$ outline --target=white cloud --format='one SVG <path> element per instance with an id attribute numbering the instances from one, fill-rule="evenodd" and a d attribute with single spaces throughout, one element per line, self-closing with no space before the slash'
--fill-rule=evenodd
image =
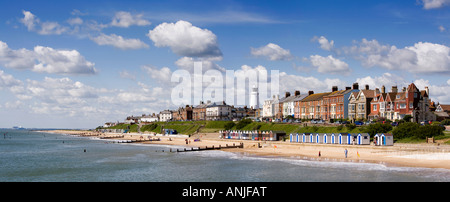
<path id="1" fill-rule="evenodd" d="M 264 46 L 257 48 L 251 48 L 251 53 L 253 56 L 264 57 L 268 59 L 273 61 L 278 60 L 289 60 L 293 58 L 293 57 L 290 52 L 291 51 L 282 48 L 278 45 L 276 44 L 270 43 L 265 46 Z"/>
<path id="2" fill-rule="evenodd" d="M 152 78 L 167 84 L 168 83 L 170 83 L 171 75 L 172 77 L 172 72 L 168 67 L 164 67 L 160 69 L 157 68 L 152 66 L 146 65 L 141 66 L 141 68 L 149 74 L 151 78 Z"/>
<path id="3" fill-rule="evenodd" d="M 441 25 L 437 28 L 441 31 L 439 32 L 444 32 L 446 30 L 444 26 Z"/>
<path id="4" fill-rule="evenodd" d="M 4 63 L 5 67 L 17 69 L 29 69 L 36 72 L 40 72 L 60 74 L 94 74 L 98 71 L 94 67 L 94 63 L 88 61 L 76 50 L 56 50 L 49 47 L 37 46 L 32 50 L 23 49 L 15 50 L 10 49 L 5 42 L 0 41 L 0 63 Z"/>
<path id="5" fill-rule="evenodd" d="M 156 47 L 170 47 L 172 51 L 178 55 L 183 56 L 193 57 L 212 58 L 222 58 L 222 53 L 218 46 L 217 39 L 216 35 L 209 30 L 199 28 L 186 21 L 181 20 L 175 23 L 163 23 L 159 25 L 152 30 L 151 29 L 147 35 L 154 43 Z"/>
<path id="6" fill-rule="evenodd" d="M 345 54 L 353 55 L 357 59 L 361 61 L 364 66 L 372 67 L 377 66 L 392 70 L 403 70 L 418 74 L 422 73 L 429 74 L 450 74 L 450 49 L 448 46 L 426 42 L 419 42 L 414 44 L 414 46 L 408 46 L 400 49 L 395 46 L 386 45 L 382 45 L 375 39 L 370 41 L 363 39 L 358 44 L 351 47 L 344 47 L 343 49 Z"/>
<path id="7" fill-rule="evenodd" d="M 139 14 L 133 15 L 131 13 L 123 11 L 118 11 L 120 12 L 116 12 L 114 17 L 112 20 L 111 25 L 113 26 L 126 28 L 133 25 L 142 26 L 150 25 L 152 23 L 151 22 L 145 19 L 143 19 L 143 14 Z"/>
<path id="8" fill-rule="evenodd" d="M 212 69 L 218 70 L 222 72 L 225 72 L 225 68 L 222 67 L 209 60 L 193 59 L 195 58 L 189 57 L 183 57 L 179 59 L 174 63 L 179 67 L 179 68 L 184 69 L 192 73 L 194 72 L 194 62 L 202 62 L 202 72 L 204 72 L 208 70 L 214 70 Z"/>
<path id="9" fill-rule="evenodd" d="M 34 31 L 42 35 L 53 35 L 51 34 L 59 35 L 70 30 L 66 27 L 62 26 L 59 23 L 55 22 L 42 22 L 33 14 L 29 11 L 23 11 L 24 17 L 19 21 L 22 23 L 27 27 L 28 31 Z"/>
<path id="10" fill-rule="evenodd" d="M 330 51 L 331 50 L 334 48 L 334 41 L 332 40 L 330 41 L 323 36 L 317 37 L 318 36 L 314 36 L 312 40 L 313 41 L 318 41 L 318 44 L 319 42 L 321 48 L 324 50 Z"/>
<path id="11" fill-rule="evenodd" d="M 314 55 L 310 56 L 310 61 L 313 66 L 318 68 L 318 72 L 323 73 L 339 74 L 346 75 L 350 74 L 350 69 L 347 63 L 335 58 L 331 55 L 325 57 L 317 55 Z"/>
<path id="12" fill-rule="evenodd" d="M 450 5 L 450 0 L 421 0 L 421 1 L 423 4 L 423 8 L 428 10 L 431 9 L 435 9 L 440 8 L 445 6 Z"/>
<path id="13" fill-rule="evenodd" d="M 429 80 L 419 79 L 418 79 L 414 81 L 414 83 L 420 90 L 424 90 L 426 86 L 429 88 L 429 96 L 431 100 L 437 103 L 438 102 L 442 104 L 450 104 L 450 80 L 449 80 L 444 84 L 439 85 L 435 85 L 431 84 Z"/>
<path id="14" fill-rule="evenodd" d="M 361 78 L 356 78 L 355 83 L 356 81 L 359 85 L 359 89 L 364 88 L 365 85 L 369 85 L 370 89 L 372 89 L 379 88 L 380 90 L 383 85 L 385 86 L 387 92 L 389 92 L 391 87 L 394 86 L 398 86 L 398 88 L 401 88 L 401 86 L 406 86 L 409 84 L 401 77 L 387 72 L 379 76 L 368 76 Z"/>
<path id="15" fill-rule="evenodd" d="M 84 21 L 80 18 L 78 17 L 74 18 L 71 18 L 66 21 L 71 25 L 79 25 L 83 24 Z"/>
<path id="16" fill-rule="evenodd" d="M 4 71 L 0 70 L 0 90 L 4 88 L 10 88 L 15 86 L 19 86 L 23 84 L 21 81 L 16 79 L 11 75 L 4 73 Z"/>
<path id="17" fill-rule="evenodd" d="M 138 39 L 126 39 L 121 36 L 115 35 L 116 34 L 106 35 L 102 33 L 99 36 L 95 37 L 91 37 L 91 41 L 92 40 L 99 45 L 109 45 L 124 50 L 133 49 L 148 48 L 149 46 L 145 43 Z"/>

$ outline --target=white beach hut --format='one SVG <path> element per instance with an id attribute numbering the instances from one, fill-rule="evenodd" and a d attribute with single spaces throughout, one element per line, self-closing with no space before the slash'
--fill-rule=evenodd
<path id="1" fill-rule="evenodd" d="M 290 142 L 294 142 L 294 136 L 291 132 L 290 137 Z"/>
<path id="2" fill-rule="evenodd" d="M 367 133 L 359 133 L 357 136 L 357 140 L 356 144 L 361 145 L 369 145 L 370 143 L 370 135 Z"/>
<path id="3" fill-rule="evenodd" d="M 336 137 L 334 133 L 332 133 L 330 137 L 330 143 L 332 144 L 336 144 Z"/>
<path id="4" fill-rule="evenodd" d="M 319 143 L 317 144 L 323 143 L 323 133 L 316 133 L 315 138 L 315 143 Z"/>
<path id="5" fill-rule="evenodd" d="M 349 133 L 339 133 L 338 138 L 338 144 L 349 144 L 350 140 L 349 142 L 350 135 L 349 137 Z"/>
<path id="6" fill-rule="evenodd" d="M 383 133 L 381 134 L 376 134 L 374 137 L 374 139 L 375 145 L 380 146 L 393 146 L 393 135 L 388 133 Z"/>
<path id="7" fill-rule="evenodd" d="M 309 141 L 310 143 L 314 143 L 314 136 L 311 132 L 311 134 L 309 134 Z"/>

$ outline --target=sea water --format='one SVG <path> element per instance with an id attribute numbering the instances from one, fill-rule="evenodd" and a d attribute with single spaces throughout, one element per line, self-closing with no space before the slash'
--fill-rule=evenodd
<path id="1" fill-rule="evenodd" d="M 450 171 L 445 169 L 416 168 L 404 167 L 393 167 L 380 164 L 342 162 L 338 161 L 321 161 L 298 158 L 263 157 L 239 153 L 233 153 L 222 151 L 205 151 L 178 153 L 166 152 L 172 149 L 183 148 L 179 146 L 150 145 L 146 144 L 118 144 L 111 141 L 92 138 L 58 134 L 36 132 L 24 130 L 0 130 L 0 182 L 7 182 L 48 182 L 148 182 L 431 182 L 450 181 Z"/>

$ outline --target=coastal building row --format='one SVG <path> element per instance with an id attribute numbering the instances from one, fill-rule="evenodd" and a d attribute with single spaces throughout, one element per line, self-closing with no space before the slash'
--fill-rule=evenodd
<path id="1" fill-rule="evenodd" d="M 164 110 L 156 114 L 137 116 L 130 116 L 125 119 L 124 123 L 130 124 L 173 121 L 222 120 L 237 120 L 247 117 L 256 119 L 275 120 L 282 120 L 290 117 L 298 119 L 318 119 L 328 121 L 335 119 L 364 120 L 375 120 L 382 118 L 393 121 L 401 119 L 408 115 L 412 117 L 411 121 L 416 122 L 439 120 L 450 118 L 450 105 L 436 104 L 429 99 L 429 91 L 428 87 L 420 91 L 413 82 L 400 90 L 396 86 L 392 86 L 390 92 L 387 92 L 385 87 L 370 89 L 368 84 L 361 89 L 357 83 L 353 83 L 351 87 L 339 90 L 337 86 L 333 86 L 330 92 L 324 92 L 316 93 L 313 91 L 303 94 L 296 90 L 292 95 L 288 91 L 281 99 L 279 95 L 273 95 L 272 98 L 264 101 L 261 108 L 247 107 L 237 107 L 228 105 L 224 101 L 218 102 L 207 101 L 206 103 L 202 101 L 197 106 L 187 105 L 174 110 Z M 117 124 L 119 122 L 107 122 L 104 126 L 109 127 Z M 257 90 L 253 87 L 251 95 L 257 95 Z M 260 101 L 254 101 L 256 107 Z"/>
<path id="2" fill-rule="evenodd" d="M 413 122 L 429 121 L 436 120 L 436 115 L 430 106 L 434 105 L 429 98 L 429 90 L 426 86 L 424 90 L 419 90 L 413 82 L 399 92 L 397 86 L 392 86 L 391 91 L 387 92 L 385 86 L 382 86 L 381 90 L 377 88 L 371 90 L 368 84 L 360 89 L 358 83 L 353 83 L 353 85 L 342 90 L 338 90 L 337 86 L 333 86 L 330 92 L 315 93 L 311 90 L 306 94 L 301 94 L 297 90 L 293 96 L 287 91 L 283 99 L 273 95 L 272 99 L 264 101 L 262 117 L 268 119 L 283 119 L 289 116 L 299 119 L 318 119 L 328 121 L 332 119 L 371 120 L 376 120 L 379 118 L 384 118 L 391 121 L 402 119 L 407 115 L 411 116 Z"/>

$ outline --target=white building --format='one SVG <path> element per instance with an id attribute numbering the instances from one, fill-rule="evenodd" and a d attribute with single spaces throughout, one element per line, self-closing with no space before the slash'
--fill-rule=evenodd
<path id="1" fill-rule="evenodd" d="M 275 115 L 275 108 L 274 104 L 278 105 L 279 95 L 275 96 L 274 94 L 272 98 L 273 99 L 265 100 L 262 109 L 263 109 L 262 116 L 264 118 L 273 118 Z"/>
<path id="2" fill-rule="evenodd" d="M 231 106 L 227 105 L 224 101 L 220 102 L 209 103 L 206 109 L 206 120 L 230 120 L 232 117 Z"/>
<path id="3" fill-rule="evenodd" d="M 173 117 L 172 116 L 172 111 L 168 110 L 164 110 L 160 112 L 159 115 L 159 121 L 164 122 L 171 121 Z"/>
<path id="4" fill-rule="evenodd" d="M 250 95 L 250 103 L 249 107 L 255 109 L 259 109 L 259 95 L 258 88 L 255 86 L 253 86 L 252 91 Z"/>
<path id="5" fill-rule="evenodd" d="M 141 116 L 140 119 L 140 123 L 145 123 L 158 122 L 159 120 L 158 116 L 154 114 L 152 115 L 145 115 L 145 114 Z"/>

